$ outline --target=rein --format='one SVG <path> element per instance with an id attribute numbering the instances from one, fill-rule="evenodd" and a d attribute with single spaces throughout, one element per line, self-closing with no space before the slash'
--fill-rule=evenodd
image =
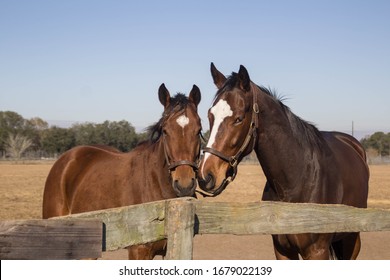
<path id="1" fill-rule="evenodd" d="M 213 195 L 214 196 L 218 195 L 230 182 L 234 180 L 237 174 L 237 167 L 242 155 L 247 148 L 253 138 L 253 142 L 251 150 L 253 150 L 256 144 L 257 135 L 256 131 L 258 127 L 258 119 L 259 107 L 256 101 L 255 92 L 253 92 L 252 118 L 250 126 L 245 139 L 243 143 L 238 151 L 235 155 L 231 156 L 227 156 L 221 152 L 211 147 L 207 147 L 203 148 L 203 152 L 207 152 L 214 155 L 218 157 L 226 162 L 228 162 L 233 171 L 233 173 L 226 178 L 223 182 L 219 188 Z"/>

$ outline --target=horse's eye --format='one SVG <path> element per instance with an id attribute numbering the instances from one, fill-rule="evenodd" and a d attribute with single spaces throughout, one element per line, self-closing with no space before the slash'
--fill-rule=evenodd
<path id="1" fill-rule="evenodd" d="M 235 125 L 242 123 L 243 119 L 243 117 L 237 117 L 234 122 Z"/>

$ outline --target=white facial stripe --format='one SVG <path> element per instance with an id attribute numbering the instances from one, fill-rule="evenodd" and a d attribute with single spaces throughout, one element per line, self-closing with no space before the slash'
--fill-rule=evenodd
<path id="1" fill-rule="evenodd" d="M 212 147 L 215 141 L 215 138 L 220 126 L 226 117 L 232 116 L 234 114 L 233 113 L 230 106 L 225 100 L 221 99 L 222 100 L 219 100 L 215 106 L 211 108 L 210 112 L 214 115 L 214 123 L 210 136 L 207 146 L 208 147 Z"/>
<path id="2" fill-rule="evenodd" d="M 210 112 L 213 114 L 214 118 L 214 124 L 210 134 L 210 136 L 207 144 L 206 147 L 212 147 L 215 141 L 217 133 L 221 124 L 222 124 L 225 118 L 233 115 L 233 110 L 232 112 L 230 105 L 224 100 L 222 99 L 218 101 L 216 105 L 211 108 Z M 205 178 L 204 174 L 203 173 L 203 168 L 205 163 L 210 155 L 210 153 L 205 152 L 204 157 L 203 164 L 201 169 L 203 178 Z"/>
<path id="3" fill-rule="evenodd" d="M 187 125 L 189 124 L 189 118 L 184 115 L 182 115 L 176 119 L 176 121 L 180 127 L 181 126 L 183 128 Z"/>

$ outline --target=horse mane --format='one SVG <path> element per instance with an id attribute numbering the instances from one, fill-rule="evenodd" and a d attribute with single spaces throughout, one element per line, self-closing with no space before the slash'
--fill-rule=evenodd
<path id="1" fill-rule="evenodd" d="M 297 139 L 302 143 L 306 143 L 311 145 L 320 147 L 320 143 L 322 143 L 323 137 L 321 133 L 316 126 L 312 123 L 305 120 L 294 114 L 288 106 L 283 103 L 284 97 L 278 95 L 275 91 L 265 87 L 261 86 L 257 86 L 260 90 L 273 98 L 280 106 L 287 117 L 294 136 Z"/>
<path id="2" fill-rule="evenodd" d="M 312 123 L 304 120 L 298 116 L 294 114 L 288 106 L 283 103 L 285 98 L 277 93 L 275 90 L 261 86 L 257 85 L 252 82 L 259 91 L 264 93 L 271 97 L 280 107 L 285 114 L 287 118 L 293 133 L 294 137 L 301 143 L 306 143 L 312 146 L 321 147 L 321 143 L 323 142 L 323 137 L 321 133 L 316 126 Z M 238 73 L 233 72 L 227 79 L 225 83 L 222 88 L 217 91 L 215 98 L 223 92 L 231 90 L 237 86 L 238 78 Z"/>
<path id="3" fill-rule="evenodd" d="M 163 132 L 162 131 L 162 127 L 167 118 L 172 114 L 177 112 L 184 111 L 189 103 L 189 99 L 185 95 L 181 93 L 177 93 L 174 97 L 171 97 L 169 105 L 164 111 L 159 121 L 152 125 L 147 128 L 146 131 L 148 136 L 148 140 L 145 141 L 151 143 L 149 144 L 155 143 L 159 140 Z"/>

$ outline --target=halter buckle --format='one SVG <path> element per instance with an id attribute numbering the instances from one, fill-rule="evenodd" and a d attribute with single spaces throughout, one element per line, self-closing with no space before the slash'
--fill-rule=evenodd
<path id="1" fill-rule="evenodd" d="M 259 113 L 259 107 L 257 103 L 254 103 L 253 106 L 253 112 L 257 114 Z"/>
<path id="2" fill-rule="evenodd" d="M 229 163 L 231 167 L 235 168 L 238 164 L 238 159 L 234 156 L 233 155 L 230 159 Z"/>

